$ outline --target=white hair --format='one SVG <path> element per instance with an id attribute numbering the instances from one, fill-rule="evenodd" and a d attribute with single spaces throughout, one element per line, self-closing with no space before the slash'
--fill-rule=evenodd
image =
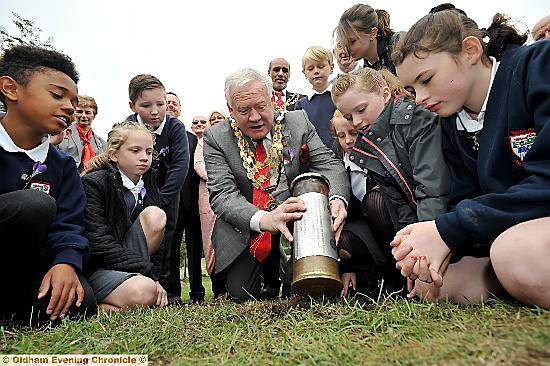
<path id="1" fill-rule="evenodd" d="M 243 86 L 251 82 L 256 81 L 263 83 L 265 85 L 268 96 L 270 97 L 273 91 L 273 87 L 271 77 L 265 74 L 266 73 L 261 73 L 256 70 L 249 68 L 244 68 L 236 71 L 228 76 L 225 81 L 225 95 L 227 103 L 231 108 L 233 104 L 230 95 L 232 89 Z"/>

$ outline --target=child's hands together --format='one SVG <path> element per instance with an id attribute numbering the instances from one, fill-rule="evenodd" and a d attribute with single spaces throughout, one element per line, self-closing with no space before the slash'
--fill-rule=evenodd
<path id="1" fill-rule="evenodd" d="M 54 321 L 58 316 L 62 318 L 67 314 L 77 296 L 76 306 L 79 307 L 84 299 L 84 291 L 74 268 L 69 264 L 62 263 L 53 266 L 44 277 L 39 289 L 38 299 L 44 298 L 51 288 L 51 297 L 46 312 L 50 316 L 50 320 Z"/>
<path id="2" fill-rule="evenodd" d="M 435 286 L 441 287 L 443 283 L 443 275 L 448 265 L 450 259 L 451 253 L 450 249 L 442 239 L 438 231 L 434 220 L 431 221 L 421 222 L 409 225 L 397 232 L 395 238 L 390 244 L 393 248 L 392 253 L 397 262 L 396 267 L 401 270 L 401 274 L 413 281 L 417 279 L 423 282 L 429 283 L 433 281 Z"/>

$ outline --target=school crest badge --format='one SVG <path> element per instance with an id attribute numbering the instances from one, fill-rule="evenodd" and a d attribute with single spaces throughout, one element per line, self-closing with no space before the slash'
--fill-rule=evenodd
<path id="1" fill-rule="evenodd" d="M 535 142 L 537 135 L 533 127 L 528 129 L 516 131 L 512 131 L 509 136 L 510 144 L 513 153 L 523 162 L 525 156 Z"/>
<path id="2" fill-rule="evenodd" d="M 40 191 L 44 193 L 49 194 L 50 190 L 50 184 L 45 182 L 32 182 L 30 186 L 30 189 L 32 189 Z"/>

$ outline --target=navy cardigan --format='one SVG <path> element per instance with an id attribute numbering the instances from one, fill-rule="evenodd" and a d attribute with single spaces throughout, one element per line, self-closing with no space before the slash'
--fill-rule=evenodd
<path id="1" fill-rule="evenodd" d="M 336 109 L 332 101 L 330 91 L 326 91 L 322 94 L 314 94 L 310 99 L 306 96 L 300 99 L 295 105 L 294 110 L 300 110 L 302 109 L 306 111 L 311 122 L 315 127 L 317 133 L 325 145 L 335 152 L 336 152 L 336 141 L 330 130 L 330 121 Z"/>
<path id="2" fill-rule="evenodd" d="M 34 176 L 26 186 L 41 186 L 43 190 L 56 200 L 57 211 L 53 222 L 48 232 L 45 244 L 48 253 L 53 261 L 52 266 L 57 264 L 64 263 L 73 265 L 76 270 L 82 270 L 83 261 L 89 254 L 88 240 L 82 235 L 84 228 L 84 210 L 86 202 L 83 187 L 73 158 L 59 150 L 50 144 L 46 160 L 42 163 L 47 165 L 47 170 Z M 23 152 L 8 152 L 0 147 L 0 194 L 6 193 L 22 189 L 26 184 L 22 178 L 24 174 L 30 176 L 33 170 L 34 161 Z"/>
<path id="3" fill-rule="evenodd" d="M 447 118 L 442 122 L 444 154 L 452 175 L 451 200 L 451 212 L 436 217 L 436 224 L 441 237 L 451 249 L 459 251 L 475 245 L 490 246 L 499 234 L 518 223 L 537 218 L 549 216 L 550 210 L 550 42 L 537 42 L 529 46 L 511 46 L 505 52 L 498 69 L 489 96 L 477 154 L 463 131 L 458 131 L 456 127 L 456 115 Z"/>

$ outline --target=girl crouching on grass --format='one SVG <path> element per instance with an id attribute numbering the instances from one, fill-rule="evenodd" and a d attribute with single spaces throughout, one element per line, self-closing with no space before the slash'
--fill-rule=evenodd
<path id="1" fill-rule="evenodd" d="M 150 169 L 153 156 L 154 136 L 149 130 L 135 122 L 126 121 L 114 125 L 108 136 L 108 148 L 106 152 L 97 156 L 91 161 L 82 179 L 87 199 L 85 235 L 88 239 L 91 253 L 86 272 L 100 308 L 109 311 L 116 311 L 135 306 L 167 306 L 167 294 L 157 280 L 160 270 L 162 258 L 162 244 L 167 215 L 159 208 L 160 199 L 155 177 L 156 170 Z"/>
<path id="2" fill-rule="evenodd" d="M 356 260 L 376 269 L 374 276 L 385 282 L 387 292 L 400 291 L 405 283 L 396 269 L 389 244 L 397 231 L 412 223 L 433 219 L 438 214 L 446 212 L 450 181 L 448 171 L 442 154 L 441 133 L 438 116 L 415 103 L 393 74 L 386 70 L 377 71 L 367 67 L 352 74 L 339 76 L 334 82 L 332 92 L 333 101 L 346 120 L 359 132 L 353 148 L 349 153 L 349 162 L 355 164 L 365 172 L 363 182 L 352 182 L 354 197 L 360 191 L 362 219 L 368 225 L 362 225 L 362 231 L 352 231 L 359 240 L 346 240 L 345 229 L 338 246 L 340 257 Z M 353 276 L 343 273 L 344 287 L 354 282 Z"/>
<path id="3" fill-rule="evenodd" d="M 507 17 L 497 13 L 488 29 L 480 29 L 473 20 L 455 11 L 448 10 L 428 15 L 416 22 L 396 49 L 393 55 L 399 78 L 405 86 L 415 90 L 416 101 L 443 117 L 442 124 L 445 157 L 452 175 L 450 213 L 437 216 L 434 220 L 409 226 L 399 233 L 394 242 L 394 255 L 403 274 L 416 282 L 412 293 L 435 300 L 441 299 L 464 303 L 477 303 L 491 295 L 504 296 L 508 294 L 525 303 L 550 308 L 550 234 L 550 78 L 550 42 L 537 42 L 529 46 L 523 46 L 527 38 L 509 25 Z M 429 261 L 418 263 L 418 256 L 426 256 Z"/>

